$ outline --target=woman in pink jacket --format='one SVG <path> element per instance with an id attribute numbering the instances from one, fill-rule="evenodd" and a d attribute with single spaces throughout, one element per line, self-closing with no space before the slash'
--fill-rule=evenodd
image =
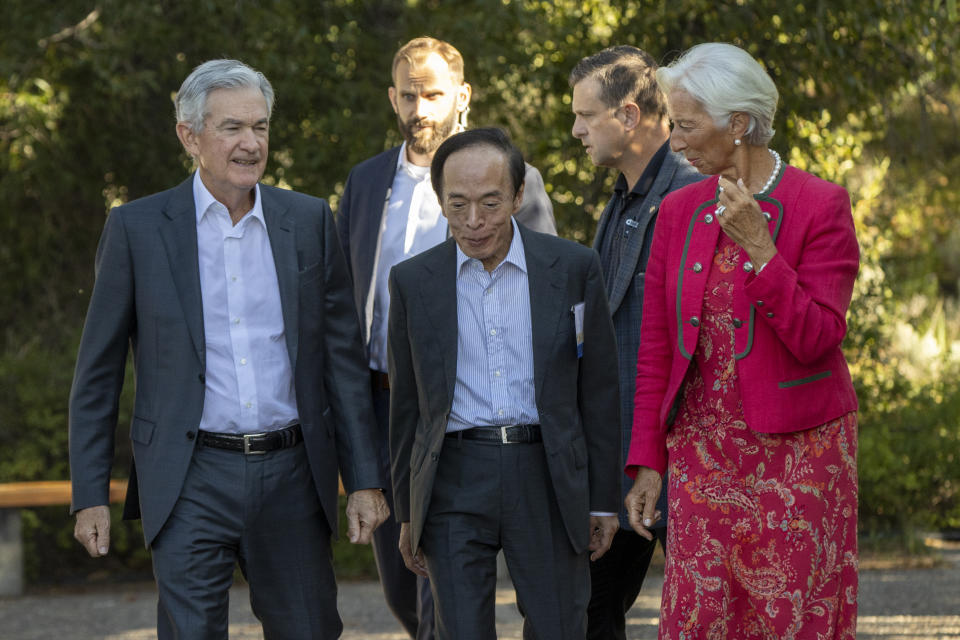
<path id="1" fill-rule="evenodd" d="M 748 53 L 727 43 L 697 45 L 657 74 L 673 125 L 671 145 L 702 173 L 715 176 L 670 194 L 661 205 L 646 277 L 632 441 L 626 469 L 636 480 L 625 502 L 634 528 L 643 533 L 659 515 L 654 510 L 662 476 L 669 468 L 667 561 L 659 638 L 854 638 L 856 627 L 857 577 L 856 396 L 841 348 L 859 257 L 848 193 L 843 188 L 788 165 L 768 144 L 779 93 L 768 75 Z"/>

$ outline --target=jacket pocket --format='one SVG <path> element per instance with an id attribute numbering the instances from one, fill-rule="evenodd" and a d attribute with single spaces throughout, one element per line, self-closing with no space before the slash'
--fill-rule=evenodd
<path id="1" fill-rule="evenodd" d="M 151 443 L 153 434 L 155 429 L 155 423 L 135 416 L 132 421 L 130 434 L 132 440 L 141 444 L 148 445 Z"/>
<path id="2" fill-rule="evenodd" d="M 572 450 L 575 468 L 580 469 L 585 468 L 588 463 L 588 457 L 585 440 L 582 436 L 580 436 L 573 440 L 570 445 Z"/>
<path id="3" fill-rule="evenodd" d="M 802 378 L 793 380 L 778 382 L 778 388 L 785 389 L 803 385 L 832 376 L 832 370 L 827 370 Z"/>

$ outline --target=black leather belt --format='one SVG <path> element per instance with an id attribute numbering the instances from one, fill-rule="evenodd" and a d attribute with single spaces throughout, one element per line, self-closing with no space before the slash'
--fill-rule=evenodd
<path id="1" fill-rule="evenodd" d="M 389 390 L 390 388 L 388 374 L 377 370 L 372 369 L 370 370 L 371 378 L 371 385 L 374 390 Z"/>
<path id="2" fill-rule="evenodd" d="M 488 426 L 473 427 L 465 430 L 447 433 L 446 437 L 493 442 L 504 444 L 525 443 L 537 443 L 542 441 L 540 425 L 536 424 L 522 424 L 498 427 Z"/>
<path id="3" fill-rule="evenodd" d="M 200 445 L 240 452 L 247 454 L 262 454 L 274 450 L 292 447 L 299 443 L 303 440 L 302 430 L 299 423 L 279 430 L 253 434 L 236 434 L 222 433 L 198 430 L 198 441 Z"/>

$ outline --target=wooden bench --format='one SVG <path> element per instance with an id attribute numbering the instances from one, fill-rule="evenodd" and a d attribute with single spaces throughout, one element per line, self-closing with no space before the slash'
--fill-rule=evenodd
<path id="1" fill-rule="evenodd" d="M 24 589 L 23 562 L 22 527 L 20 509 L 33 507 L 67 505 L 71 503 L 71 486 L 69 481 L 32 481 L 0 484 L 0 596 L 22 595 Z M 109 495 L 111 502 L 119 502 L 124 499 L 127 487 L 127 480 L 111 480 Z"/>

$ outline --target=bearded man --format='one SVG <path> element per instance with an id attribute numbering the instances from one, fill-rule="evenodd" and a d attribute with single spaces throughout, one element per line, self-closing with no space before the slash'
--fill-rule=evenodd
<path id="1" fill-rule="evenodd" d="M 382 460 L 389 461 L 388 440 L 390 385 L 387 373 L 388 276 L 392 266 L 442 242 L 449 237 L 448 225 L 431 184 L 430 164 L 436 150 L 448 137 L 465 128 L 472 87 L 464 81 L 464 65 L 462 56 L 451 44 L 429 37 L 419 37 L 403 45 L 394 55 L 389 96 L 404 143 L 362 162 L 350 171 L 337 215 L 338 232 L 353 280 L 354 296 L 369 361 L 374 406 L 378 425 Z M 427 639 L 434 638 L 433 603 L 428 580 L 408 571 L 398 550 L 400 526 L 392 516 L 374 534 L 374 552 L 387 604 L 412 638 Z M 513 216 L 528 228 L 555 235 L 556 230 L 551 203 L 539 172 L 527 163 L 523 201 Z M 388 504 L 393 505 L 393 496 L 387 491 Z"/>

